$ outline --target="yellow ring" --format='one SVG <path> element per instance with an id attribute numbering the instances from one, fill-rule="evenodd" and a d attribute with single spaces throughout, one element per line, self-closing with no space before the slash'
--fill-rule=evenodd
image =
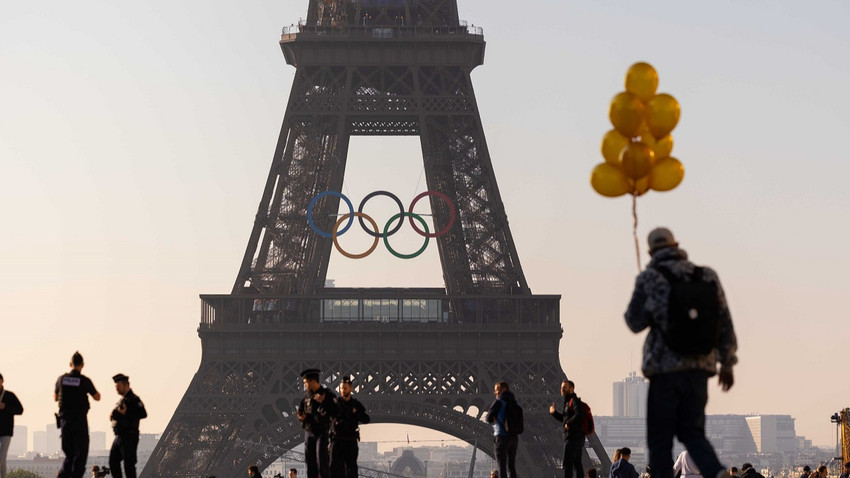
<path id="1" fill-rule="evenodd" d="M 332 233 L 332 237 L 335 248 L 344 256 L 351 259 L 361 259 L 370 255 L 376 248 L 379 242 L 380 236 L 379 230 L 377 224 L 371 217 L 364 213 L 358 212 L 354 212 L 353 215 L 367 220 L 372 226 L 376 236 L 371 247 L 365 252 L 361 254 L 350 254 L 342 249 L 338 242 L 337 235 L 338 230 L 343 221 L 347 220 L 353 214 L 349 213 L 345 214 L 338 219 L 334 226 Z"/>

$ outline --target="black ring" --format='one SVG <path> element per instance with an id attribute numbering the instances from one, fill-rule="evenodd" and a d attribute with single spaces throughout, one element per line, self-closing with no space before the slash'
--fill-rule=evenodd
<path id="1" fill-rule="evenodd" d="M 387 191 L 378 190 L 371 193 L 364 197 L 358 208 L 358 213 L 363 213 L 363 207 L 368 200 L 375 196 L 381 195 L 386 196 L 394 200 L 397 204 L 399 208 L 399 212 L 402 214 L 396 227 L 390 231 L 386 232 L 386 234 L 374 232 L 366 226 L 362 217 L 358 217 L 362 229 L 373 237 L 384 238 L 391 236 L 400 230 L 403 224 L 403 213 L 405 212 L 403 204 L 397 196 Z"/>

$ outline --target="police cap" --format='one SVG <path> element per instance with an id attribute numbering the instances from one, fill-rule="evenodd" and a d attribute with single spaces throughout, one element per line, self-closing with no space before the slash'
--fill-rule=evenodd
<path id="1" fill-rule="evenodd" d="M 123 382 L 127 382 L 129 381 L 129 377 L 121 373 L 115 374 L 112 378 L 115 383 Z"/>
<path id="2" fill-rule="evenodd" d="M 302 371 L 300 375 L 302 378 L 307 379 L 319 380 L 319 378 L 321 371 L 318 369 L 307 369 L 303 371 Z"/>

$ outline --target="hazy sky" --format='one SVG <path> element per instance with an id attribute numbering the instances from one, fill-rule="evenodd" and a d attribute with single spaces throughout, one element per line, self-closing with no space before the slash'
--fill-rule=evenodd
<path id="1" fill-rule="evenodd" d="M 611 414 L 611 384 L 639 366 L 643 336 L 631 334 L 621 319 L 636 275 L 629 199 L 602 199 L 588 186 L 601 138 L 608 129 L 607 104 L 622 87 L 624 71 L 635 61 L 649 61 L 660 71 L 660 90 L 676 95 L 683 108 L 673 151 L 686 167 L 685 180 L 676 191 L 639 198 L 640 242 L 654 225 L 669 225 L 695 262 L 713 265 L 723 280 L 741 346 L 734 389 L 725 395 L 712 383 L 708 413 L 790 414 L 797 418 L 797 432 L 825 445 L 835 443 L 830 414 L 849 405 L 847 300 L 850 253 L 848 244 L 850 94 L 846 86 L 850 73 L 850 3 L 843 1 L 664 2 L 459 0 L 462 18 L 484 29 L 488 56 L 472 76 L 492 158 L 523 268 L 534 293 L 562 294 L 562 365 L 597 414 Z M 295 69 L 285 64 L 278 45 L 280 29 L 306 15 L 307 0 L 207 2 L 5 2 L 0 20 L 0 369 L 27 409 L 17 423 L 40 429 L 53 419 L 52 385 L 77 348 L 87 357 L 86 372 L 105 397 L 90 413 L 91 428 L 104 431 L 116 396 L 109 376 L 125 372 L 150 411 L 142 432 L 162 432 L 200 363 L 199 293 L 229 293 L 241 260 L 268 171 Z M 406 201 L 425 188 L 417 138 L 354 138 L 351 144 L 345 190 L 357 201 L 373 189 L 390 189 Z M 381 248 L 367 260 L 353 262 L 333 252 L 329 274 L 341 286 L 442 286 L 436 246 L 412 262 L 393 258 Z"/>

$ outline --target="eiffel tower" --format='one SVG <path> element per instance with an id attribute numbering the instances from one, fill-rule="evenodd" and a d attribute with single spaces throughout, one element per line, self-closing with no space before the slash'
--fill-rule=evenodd
<path id="1" fill-rule="evenodd" d="M 337 387 L 343 374 L 355 375 L 355 393 L 365 403 L 374 422 L 416 425 L 448 433 L 494 455 L 492 429 L 484 420 L 496 381 L 506 380 L 525 408 L 526 427 L 520 440 L 518 466 L 523 476 L 548 477 L 559 472 L 563 444 L 559 425 L 547 415 L 549 404 L 560 400 L 559 385 L 566 376 L 559 363 L 558 345 L 562 334 L 558 295 L 533 295 L 523 274 L 491 163 L 470 76 L 472 70 L 483 63 L 485 44 L 482 30 L 459 21 L 457 0 L 310 0 L 306 21 L 284 29 L 280 43 L 286 61 L 297 69 L 264 193 L 232 292 L 226 295 L 203 295 L 199 332 L 203 352 L 200 366 L 143 472 L 143 477 L 241 476 L 248 465 L 266 466 L 279 457 L 269 450 L 291 449 L 303 441 L 303 433 L 293 412 L 303 395 L 300 370 L 320 367 L 326 387 Z M 325 287 L 334 227 L 341 197 L 331 194 L 312 200 L 325 191 L 341 191 L 350 135 L 419 136 L 431 209 L 445 288 L 394 288 L 350 289 Z M 606 469 L 610 463 L 595 435 L 589 441 Z M 308 225 L 308 208 L 314 222 Z"/>

